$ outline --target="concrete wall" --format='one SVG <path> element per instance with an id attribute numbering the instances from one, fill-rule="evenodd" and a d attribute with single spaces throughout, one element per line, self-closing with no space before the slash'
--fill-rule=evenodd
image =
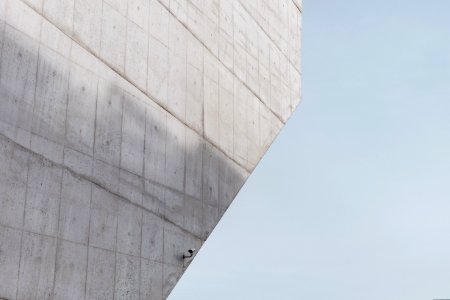
<path id="1" fill-rule="evenodd" d="M 0 0 L 0 299 L 165 299 L 190 263 L 181 257 L 188 248 L 200 248 L 300 100 L 300 70 L 301 0 Z"/>

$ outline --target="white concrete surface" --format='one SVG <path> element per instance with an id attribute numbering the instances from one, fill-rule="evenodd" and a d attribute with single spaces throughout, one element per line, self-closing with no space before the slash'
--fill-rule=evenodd
<path id="1" fill-rule="evenodd" d="M 187 249 L 201 247 L 300 100 L 301 1 L 192 0 L 0 0 L 0 269 L 0 299 L 165 299 L 190 263 L 181 257 Z"/>

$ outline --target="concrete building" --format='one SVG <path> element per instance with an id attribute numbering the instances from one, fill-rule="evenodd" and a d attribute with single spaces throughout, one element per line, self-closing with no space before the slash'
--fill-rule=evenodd
<path id="1" fill-rule="evenodd" d="M 155 300 L 166 299 L 191 260 L 182 257 L 189 248 L 199 249 L 300 101 L 300 73 L 301 0 L 0 0 L 0 299 L 146 299 Z"/>

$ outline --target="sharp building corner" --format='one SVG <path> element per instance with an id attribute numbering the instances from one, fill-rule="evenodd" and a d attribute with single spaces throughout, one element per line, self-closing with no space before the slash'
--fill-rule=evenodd
<path id="1" fill-rule="evenodd" d="M 189 249 L 200 249 L 264 154 L 301 100 L 301 64 L 302 0 L 0 0 L 0 299 L 19 300 L 74 299 L 165 300 L 195 256 L 183 258 Z"/>

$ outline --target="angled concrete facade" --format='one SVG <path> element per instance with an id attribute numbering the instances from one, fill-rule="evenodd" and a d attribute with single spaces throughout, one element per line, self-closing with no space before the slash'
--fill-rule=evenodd
<path id="1" fill-rule="evenodd" d="M 189 248 L 200 248 L 300 101 L 301 69 L 301 0 L 0 0 L 0 299 L 166 299 L 190 262 L 182 257 Z"/>

